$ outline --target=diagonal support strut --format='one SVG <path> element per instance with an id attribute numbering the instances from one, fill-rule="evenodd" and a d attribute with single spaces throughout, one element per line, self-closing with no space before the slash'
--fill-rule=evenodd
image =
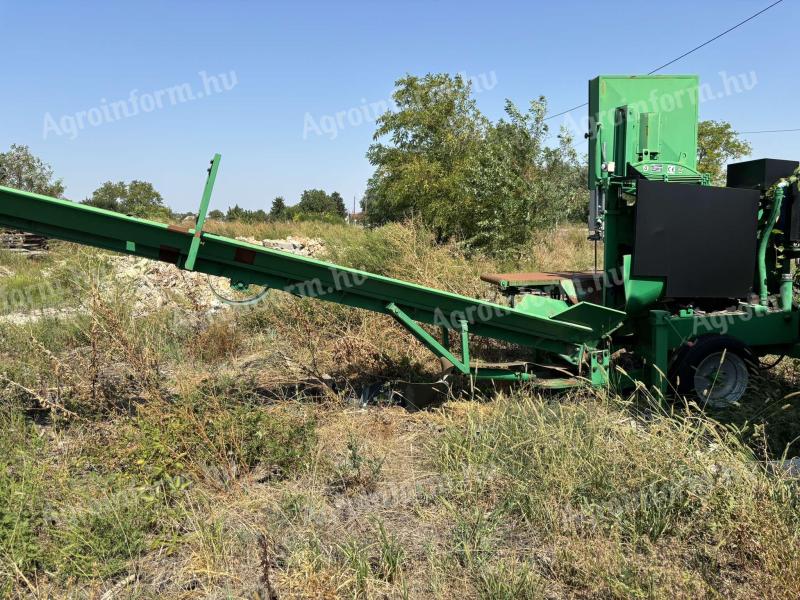
<path id="1" fill-rule="evenodd" d="M 464 374 L 470 374 L 467 328 L 467 321 L 461 321 L 461 328 L 463 361 L 458 359 L 454 355 L 400 308 L 393 303 L 389 303 L 386 307 L 390 315 L 402 325 L 415 337 L 436 355 L 449 361 L 460 372 Z"/>

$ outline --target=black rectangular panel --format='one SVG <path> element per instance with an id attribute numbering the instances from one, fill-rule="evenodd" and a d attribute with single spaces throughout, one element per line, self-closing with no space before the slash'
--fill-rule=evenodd
<path id="1" fill-rule="evenodd" d="M 757 189 L 764 191 L 781 179 L 790 176 L 799 165 L 798 161 L 774 159 L 759 159 L 731 164 L 727 165 L 727 187 Z"/>
<path id="2" fill-rule="evenodd" d="M 775 159 L 760 159 L 727 165 L 727 187 L 759 189 L 762 193 L 781 179 L 791 176 L 800 164 L 798 161 Z M 779 222 L 776 228 L 788 234 L 790 242 L 800 242 L 800 197 L 795 188 L 791 187 L 786 190 Z"/>
<path id="3" fill-rule="evenodd" d="M 779 222 L 778 228 L 785 232 L 788 231 L 790 242 L 800 242 L 800 192 L 797 187 L 792 187 L 788 189 L 786 198 L 784 200 L 785 206 L 789 208 L 784 210 L 784 216 L 782 216 L 786 223 Z"/>
<path id="4" fill-rule="evenodd" d="M 664 277 L 666 281 L 666 296 L 673 298 L 743 298 L 752 291 L 756 258 L 757 213 L 760 194 L 757 190 L 727 188 L 638 180 L 637 185 L 636 224 L 634 249 L 632 261 L 632 277 Z"/>

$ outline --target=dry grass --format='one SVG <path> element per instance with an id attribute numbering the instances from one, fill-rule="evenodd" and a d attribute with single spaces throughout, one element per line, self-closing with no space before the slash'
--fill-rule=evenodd
<path id="1" fill-rule="evenodd" d="M 97 253 L 62 246 L 39 264 L 0 255 L 0 261 L 32 282 L 43 273 L 92 273 L 88 278 L 63 277 L 70 294 L 36 297 L 54 307 L 77 306 L 82 310 L 3 327 L 0 356 L 4 400 L 0 420 L 0 595 L 11 597 L 250 598 L 593 598 L 800 597 L 800 508 L 796 481 L 766 468 L 760 459 L 776 456 L 796 432 L 782 398 L 797 385 L 797 362 L 787 361 L 751 401 L 724 416 L 728 428 L 691 409 L 667 411 L 650 397 L 624 398 L 594 391 L 552 398 L 524 388 L 413 414 L 396 407 L 357 408 L 352 397 L 364 382 L 431 377 L 437 365 L 387 317 L 272 292 L 259 306 L 206 317 L 188 305 L 134 315 L 128 289 L 118 289 Z M 465 260 L 457 246 L 434 246 L 426 232 L 400 225 L 372 231 L 315 223 L 264 226 L 214 225 L 220 233 L 277 239 L 290 234 L 325 239 L 331 260 L 471 295 L 490 295 L 477 276 L 491 270 L 588 268 L 593 262 L 592 249 L 576 227 L 540 239 L 518 265 L 495 264 L 477 255 Z"/>

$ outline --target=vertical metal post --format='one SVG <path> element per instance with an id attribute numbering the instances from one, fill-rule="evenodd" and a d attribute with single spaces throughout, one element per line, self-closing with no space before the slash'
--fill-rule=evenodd
<path id="1" fill-rule="evenodd" d="M 469 339 L 468 332 L 468 324 L 466 320 L 461 320 L 460 323 L 461 335 L 462 357 L 462 362 L 468 371 L 470 367 Z"/>
<path id="2" fill-rule="evenodd" d="M 450 337 L 449 330 L 446 326 L 442 326 L 441 331 L 442 329 L 442 344 L 445 349 L 450 350 Z"/>
<path id="3" fill-rule="evenodd" d="M 667 393 L 668 385 L 667 375 L 668 365 L 668 328 L 666 320 L 669 316 L 669 313 L 665 311 L 650 311 L 651 327 L 652 328 L 651 371 L 650 382 L 662 396 Z"/>
<path id="4" fill-rule="evenodd" d="M 187 270 L 193 270 L 201 241 L 202 231 L 206 217 L 219 165 L 222 156 L 217 152 L 212 160 L 208 171 L 208 175 L 200 205 L 196 222 L 194 235 L 191 242 L 187 258 L 184 267 Z"/>

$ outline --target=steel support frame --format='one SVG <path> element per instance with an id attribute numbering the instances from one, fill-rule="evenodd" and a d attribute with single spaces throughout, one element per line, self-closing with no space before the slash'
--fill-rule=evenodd
<path id="1" fill-rule="evenodd" d="M 541 379 L 534 373 L 498 368 L 484 368 L 471 366 L 469 344 L 469 324 L 466 320 L 459 321 L 459 330 L 461 345 L 461 359 L 455 356 L 450 349 L 450 330 L 446 327 L 442 326 L 442 342 L 440 342 L 404 311 L 392 302 L 386 306 L 388 313 L 412 335 L 430 350 L 434 355 L 450 364 L 460 373 L 478 380 L 488 379 L 497 381 L 538 382 L 540 385 L 555 389 L 575 387 L 587 382 L 595 386 L 605 386 L 609 381 L 610 352 L 606 349 L 581 348 L 590 370 L 587 378 L 563 378 Z"/>
<path id="2" fill-rule="evenodd" d="M 800 333 L 800 314 L 797 310 L 789 313 L 778 310 L 766 312 L 758 306 L 743 306 L 740 311 L 723 313 L 675 315 L 663 310 L 650 311 L 647 324 L 650 330 L 647 338 L 649 342 L 638 349 L 648 362 L 647 382 L 657 393 L 666 394 L 669 388 L 668 372 L 672 353 L 684 344 L 704 335 L 725 335 L 737 339 L 748 347 L 757 355 L 779 352 L 791 355 L 798 353 L 798 337 Z"/>

